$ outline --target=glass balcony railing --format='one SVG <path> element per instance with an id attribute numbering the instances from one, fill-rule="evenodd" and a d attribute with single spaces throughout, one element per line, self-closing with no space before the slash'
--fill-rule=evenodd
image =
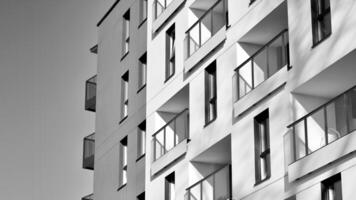
<path id="1" fill-rule="evenodd" d="M 86 86 L 85 103 L 85 110 L 91 111 L 95 112 L 96 110 L 96 82 L 97 76 L 95 75 L 86 81 Z"/>
<path id="2" fill-rule="evenodd" d="M 294 122 L 287 127 L 292 130 L 288 136 L 291 143 L 291 147 L 292 156 L 291 163 L 296 161 L 333 142 L 350 133 L 356 129 L 356 86 L 314 110 L 308 114 Z"/>
<path id="3" fill-rule="evenodd" d="M 83 196 L 81 200 L 94 200 L 94 196 L 95 195 L 91 194 L 89 195 L 88 195 L 84 197 Z"/>
<path id="4" fill-rule="evenodd" d="M 153 136 L 152 144 L 153 150 L 153 161 L 155 161 L 164 155 L 169 151 L 175 147 L 177 145 L 189 137 L 189 111 L 190 110 L 186 109 L 180 113 L 178 114 L 172 119 L 164 126 L 157 131 Z"/>
<path id="5" fill-rule="evenodd" d="M 185 58 L 187 59 L 192 55 L 211 38 L 222 28 L 226 26 L 227 17 L 227 13 L 226 0 L 219 0 L 211 7 L 186 31 L 186 36 L 185 41 L 186 45 L 186 53 Z"/>
<path id="6" fill-rule="evenodd" d="M 83 167 L 84 169 L 88 169 L 93 170 L 94 168 L 94 163 L 95 145 L 95 133 L 92 134 L 84 138 L 83 143 Z"/>
<path id="7" fill-rule="evenodd" d="M 234 97 L 234 101 L 236 102 L 255 88 L 263 82 L 269 78 L 285 66 L 289 66 L 289 55 L 288 34 L 288 30 L 284 30 L 281 32 L 266 44 L 239 66 L 235 69 L 235 73 L 233 77 Z"/>
<path id="8" fill-rule="evenodd" d="M 213 173 L 186 189 L 187 191 L 186 195 L 185 196 L 185 200 L 224 200 L 231 199 L 232 194 L 231 191 L 231 167 L 232 166 L 228 165 L 224 167 Z"/>
<path id="9" fill-rule="evenodd" d="M 153 7 L 154 19 L 157 19 L 164 10 L 169 6 L 172 1 L 175 1 L 173 0 L 154 0 Z"/>

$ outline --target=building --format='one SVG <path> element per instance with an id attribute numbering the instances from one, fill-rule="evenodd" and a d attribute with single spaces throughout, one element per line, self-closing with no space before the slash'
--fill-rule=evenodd
<path id="1" fill-rule="evenodd" d="M 91 50 L 98 52 L 98 72 L 96 78 L 96 109 L 95 162 L 91 162 L 94 170 L 94 194 L 91 198 L 98 200 L 144 200 L 315 200 L 355 200 L 354 192 L 356 176 L 356 81 L 356 41 L 354 37 L 356 33 L 356 2 L 352 0 L 145 0 L 118 0 L 98 24 L 98 47 Z"/>

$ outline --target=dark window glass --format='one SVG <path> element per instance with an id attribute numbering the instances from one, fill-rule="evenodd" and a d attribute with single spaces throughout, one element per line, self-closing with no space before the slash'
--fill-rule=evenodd
<path id="1" fill-rule="evenodd" d="M 123 16 L 123 46 L 122 44 L 123 52 L 123 56 L 127 54 L 129 51 L 130 35 L 130 10 L 128 10 Z"/>
<path id="2" fill-rule="evenodd" d="M 207 124 L 215 119 L 217 115 L 217 100 L 216 81 L 216 62 L 214 61 L 213 63 L 208 66 L 205 70 L 205 120 L 206 124 Z"/>
<path id="3" fill-rule="evenodd" d="M 125 119 L 128 115 L 129 96 L 129 72 L 127 71 L 121 78 L 121 89 L 122 87 L 121 96 L 122 101 L 121 108 L 121 120 Z"/>
<path id="4" fill-rule="evenodd" d="M 323 200 L 342 200 L 342 190 L 341 179 L 341 175 L 339 174 L 337 174 L 325 180 L 321 183 L 322 199 Z"/>
<path id="5" fill-rule="evenodd" d="M 175 200 L 175 174 L 174 172 L 165 177 L 165 200 Z"/>
<path id="6" fill-rule="evenodd" d="M 312 23 L 313 40 L 313 44 L 316 45 L 330 35 L 332 30 L 331 29 L 331 17 L 330 4 L 330 0 L 311 0 Z"/>
<path id="7" fill-rule="evenodd" d="M 174 75 L 175 71 L 175 26 L 174 24 L 167 30 L 166 35 L 166 80 L 167 80 Z"/>
<path id="8" fill-rule="evenodd" d="M 121 140 L 119 146 L 120 144 L 120 164 L 119 183 L 120 187 L 126 184 L 127 182 L 127 147 L 128 143 L 127 136 Z"/>

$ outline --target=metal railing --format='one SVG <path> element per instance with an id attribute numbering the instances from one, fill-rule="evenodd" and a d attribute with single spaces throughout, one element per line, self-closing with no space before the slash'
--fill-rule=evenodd
<path id="1" fill-rule="evenodd" d="M 289 30 L 285 29 L 264 45 L 245 61 L 235 69 L 235 73 L 233 77 L 234 97 L 235 102 L 247 94 L 259 85 L 277 72 L 285 66 L 289 66 L 289 54 L 288 35 L 288 31 Z"/>
<path id="2" fill-rule="evenodd" d="M 231 188 L 232 187 L 231 182 L 231 165 L 228 165 L 214 172 L 186 189 L 187 191 L 185 200 L 222 200 L 231 199 L 232 195 Z"/>
<path id="3" fill-rule="evenodd" d="M 292 130 L 288 136 L 291 143 L 291 151 L 292 155 L 291 163 L 296 161 L 331 143 L 350 133 L 356 129 L 356 86 L 327 102 L 291 124 L 287 127 Z"/>
<path id="4" fill-rule="evenodd" d="M 155 19 L 157 19 L 160 15 L 174 0 L 154 0 L 153 7 L 154 20 Z"/>
<path id="5" fill-rule="evenodd" d="M 93 193 L 91 194 L 81 198 L 81 200 L 94 200 L 94 194 Z"/>
<path id="6" fill-rule="evenodd" d="M 95 146 L 95 133 L 90 134 L 92 135 L 86 136 L 83 140 L 83 161 L 82 166 L 84 169 L 88 169 L 93 170 L 94 168 L 94 164 Z"/>
<path id="7" fill-rule="evenodd" d="M 95 112 L 96 110 L 96 88 L 97 74 L 86 81 L 86 85 L 85 100 L 85 110 L 91 111 Z"/>
<path id="8" fill-rule="evenodd" d="M 227 21 L 227 11 L 226 0 L 219 0 L 207 10 L 186 32 L 186 36 L 185 40 L 186 46 L 186 53 L 185 58 L 187 59 L 192 55 L 222 28 L 226 27 Z"/>
<path id="9" fill-rule="evenodd" d="M 153 137 L 152 141 L 153 153 L 153 161 L 155 161 L 164 155 L 180 143 L 189 137 L 189 110 L 185 109 L 177 115 L 161 128 L 151 137 Z"/>

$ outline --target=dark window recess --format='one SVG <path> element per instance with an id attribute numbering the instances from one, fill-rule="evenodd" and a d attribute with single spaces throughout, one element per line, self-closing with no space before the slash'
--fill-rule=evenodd
<path id="1" fill-rule="evenodd" d="M 137 200 L 145 200 L 145 192 L 141 193 L 141 194 L 137 196 Z"/>
<path id="2" fill-rule="evenodd" d="M 165 177 L 165 200 L 175 200 L 175 174 L 173 171 L 172 173 Z"/>
<path id="3" fill-rule="evenodd" d="M 213 62 L 213 63 L 208 66 L 205 70 L 205 123 L 208 124 L 212 121 L 216 119 L 217 115 L 217 95 L 216 86 L 217 82 L 216 77 L 216 61 Z"/>
<path id="4" fill-rule="evenodd" d="M 141 23 L 146 20 L 147 16 L 147 11 L 148 7 L 147 0 L 140 0 L 140 16 L 139 14 L 140 23 Z"/>
<path id="5" fill-rule="evenodd" d="M 175 72 L 175 26 L 174 24 L 167 30 L 166 35 L 166 71 L 165 76 L 166 74 L 166 80 L 170 79 L 174 74 Z"/>
<path id="6" fill-rule="evenodd" d="M 130 36 L 130 10 L 128 10 L 123 16 L 123 34 L 122 51 L 122 55 L 124 56 L 129 52 Z"/>
<path id="7" fill-rule="evenodd" d="M 121 140 L 120 143 L 120 165 L 119 182 L 119 186 L 122 187 L 122 186 L 126 185 L 127 181 L 127 151 L 128 141 L 127 136 Z"/>
<path id="8" fill-rule="evenodd" d="M 143 121 L 138 127 L 137 144 L 137 158 L 139 158 L 145 154 L 146 144 L 146 121 Z"/>
<path id="9" fill-rule="evenodd" d="M 121 120 L 124 120 L 128 115 L 129 96 L 129 72 L 127 71 L 121 78 L 121 112 Z"/>
<path id="10" fill-rule="evenodd" d="M 255 117 L 254 121 L 255 143 L 255 176 L 256 184 L 257 184 L 266 180 L 271 176 L 270 159 L 270 153 L 269 130 L 269 114 L 268 110 L 265 110 L 257 116 Z"/>
<path id="11" fill-rule="evenodd" d="M 139 59 L 139 65 L 138 74 L 139 72 L 138 79 L 138 88 L 139 90 L 144 87 L 146 86 L 147 74 L 147 55 L 145 52 Z"/>
<path id="12" fill-rule="evenodd" d="M 322 182 L 321 184 L 322 200 L 342 200 L 342 192 L 341 175 L 339 174 L 337 174 L 323 181 Z"/>
<path id="13" fill-rule="evenodd" d="M 330 35 L 332 31 L 331 24 L 331 15 L 330 4 L 330 0 L 311 0 L 311 4 L 312 24 L 313 42 L 313 46 L 319 43 L 329 36 Z"/>

